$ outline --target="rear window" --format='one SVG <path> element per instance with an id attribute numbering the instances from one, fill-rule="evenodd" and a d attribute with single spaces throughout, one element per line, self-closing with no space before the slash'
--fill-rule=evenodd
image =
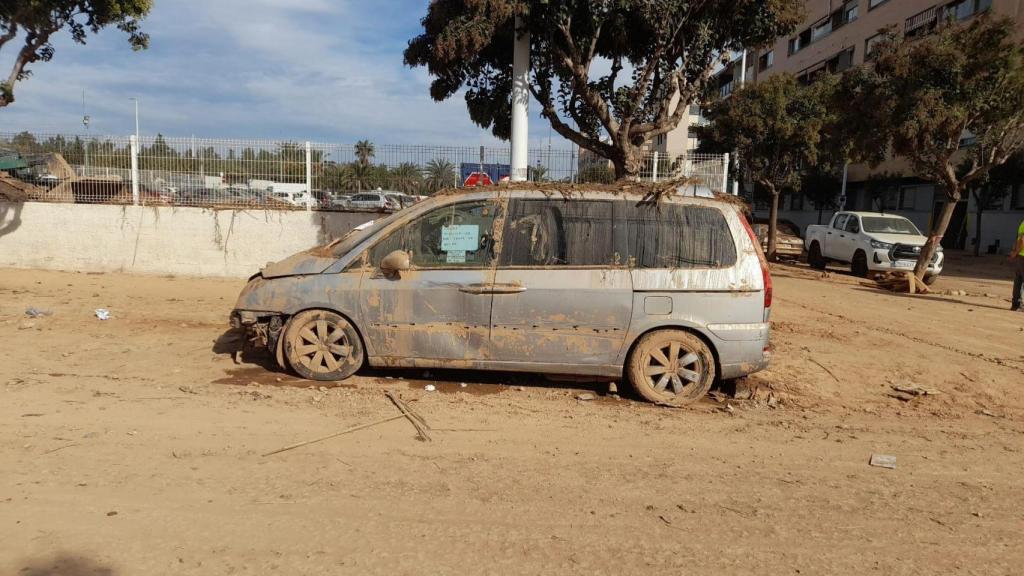
<path id="1" fill-rule="evenodd" d="M 626 218 L 628 256 L 634 268 L 721 268 L 733 266 L 737 258 L 735 244 L 728 223 L 720 210 L 710 207 L 667 203 L 659 204 L 647 203 L 641 204 L 627 203 Z"/>

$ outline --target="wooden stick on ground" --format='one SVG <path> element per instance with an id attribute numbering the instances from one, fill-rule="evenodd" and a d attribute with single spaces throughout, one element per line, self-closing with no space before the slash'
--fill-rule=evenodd
<path id="1" fill-rule="evenodd" d="M 335 433 L 315 439 L 294 444 L 263 454 L 264 457 L 272 455 L 322 441 L 353 432 L 398 419 L 405 418 L 405 414 L 380 419 L 376 421 L 352 427 L 339 432 Z"/>
<path id="2" fill-rule="evenodd" d="M 401 399 L 402 398 L 395 397 L 395 400 L 411 414 L 415 419 L 419 421 L 422 426 L 427 430 L 432 430 L 432 428 L 427 422 L 424 417 L 415 410 L 412 407 L 409 403 Z"/>
<path id="3" fill-rule="evenodd" d="M 403 417 L 407 418 L 417 431 L 417 438 L 423 441 L 430 441 L 432 440 L 423 423 L 415 416 L 411 412 L 404 402 L 393 395 L 389 390 L 384 393 L 390 401 L 402 412 Z"/>
<path id="4" fill-rule="evenodd" d="M 823 364 L 813 358 L 809 358 L 809 360 L 823 369 L 830 375 L 834 378 L 837 383 L 841 383 L 840 379 L 827 367 Z"/>

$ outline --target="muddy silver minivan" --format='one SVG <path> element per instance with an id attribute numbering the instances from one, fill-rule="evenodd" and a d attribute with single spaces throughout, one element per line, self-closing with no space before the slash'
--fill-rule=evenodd
<path id="1" fill-rule="evenodd" d="M 252 277 L 240 295 L 231 318 L 232 326 L 244 328 L 251 343 L 269 348 L 281 366 L 311 380 L 342 380 L 366 363 L 375 367 L 427 367 L 522 371 L 627 379 L 641 396 L 655 402 L 679 405 L 699 399 L 717 378 L 732 379 L 763 369 L 769 361 L 769 316 L 772 294 L 770 274 L 758 243 L 739 206 L 724 199 L 679 191 L 653 199 L 641 192 L 491 188 L 438 195 L 382 219 L 358 227 L 340 240 L 268 265 Z"/>

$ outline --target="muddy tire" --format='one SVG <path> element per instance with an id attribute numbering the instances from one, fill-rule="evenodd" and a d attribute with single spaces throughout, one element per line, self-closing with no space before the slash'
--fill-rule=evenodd
<path id="1" fill-rule="evenodd" d="M 851 265 L 851 271 L 854 276 L 865 278 L 868 274 L 869 271 L 866 254 L 862 250 L 858 250 L 853 257 Z"/>
<path id="2" fill-rule="evenodd" d="M 826 267 L 826 261 L 821 252 L 821 249 L 819 243 L 815 241 L 811 245 L 808 252 L 808 263 L 813 269 L 824 270 Z"/>
<path id="3" fill-rule="evenodd" d="M 298 314 L 291 319 L 283 335 L 283 347 L 284 355 L 290 367 L 300 376 L 306 379 L 320 381 L 342 380 L 350 376 L 360 368 L 364 361 L 364 353 L 362 343 L 354 327 L 342 316 L 326 310 L 308 310 Z"/>
<path id="4" fill-rule="evenodd" d="M 712 352 L 700 338 L 691 333 L 680 330 L 660 330 L 643 336 L 631 354 L 626 367 L 627 374 L 634 389 L 642 398 L 655 403 L 674 406 L 693 404 L 707 393 L 715 379 L 715 362 Z"/>

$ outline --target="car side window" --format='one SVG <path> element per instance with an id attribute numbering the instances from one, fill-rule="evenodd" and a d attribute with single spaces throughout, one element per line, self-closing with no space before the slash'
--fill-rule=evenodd
<path id="1" fill-rule="evenodd" d="M 502 251 L 500 261 L 501 266 L 584 266 L 615 265 L 618 258 L 614 249 L 614 235 L 613 202 L 601 201 L 553 199 L 513 199 L 510 204 L 509 212 L 502 239 Z"/>
<path id="2" fill-rule="evenodd" d="M 847 221 L 845 228 L 846 232 L 847 231 L 855 234 L 860 232 L 860 227 L 858 218 L 855 216 L 850 216 Z"/>
<path id="3" fill-rule="evenodd" d="M 833 228 L 839 230 L 844 230 L 846 223 L 848 219 L 848 214 L 844 214 L 837 216 L 833 224 Z"/>
<path id="4" fill-rule="evenodd" d="M 418 268 L 469 268 L 489 265 L 493 256 L 494 243 L 492 233 L 493 224 L 497 214 L 497 204 L 490 201 L 460 203 L 438 208 L 420 216 L 415 220 L 394 231 L 387 237 L 377 243 L 369 250 L 368 257 L 370 265 L 378 268 L 382 259 L 395 250 L 404 250 L 410 254 L 411 265 Z"/>
<path id="5" fill-rule="evenodd" d="M 628 258 L 634 268 L 718 268 L 734 266 L 737 260 L 736 246 L 729 225 L 721 211 L 713 207 L 670 203 L 642 203 L 626 202 L 625 219 L 626 223 Z"/>

